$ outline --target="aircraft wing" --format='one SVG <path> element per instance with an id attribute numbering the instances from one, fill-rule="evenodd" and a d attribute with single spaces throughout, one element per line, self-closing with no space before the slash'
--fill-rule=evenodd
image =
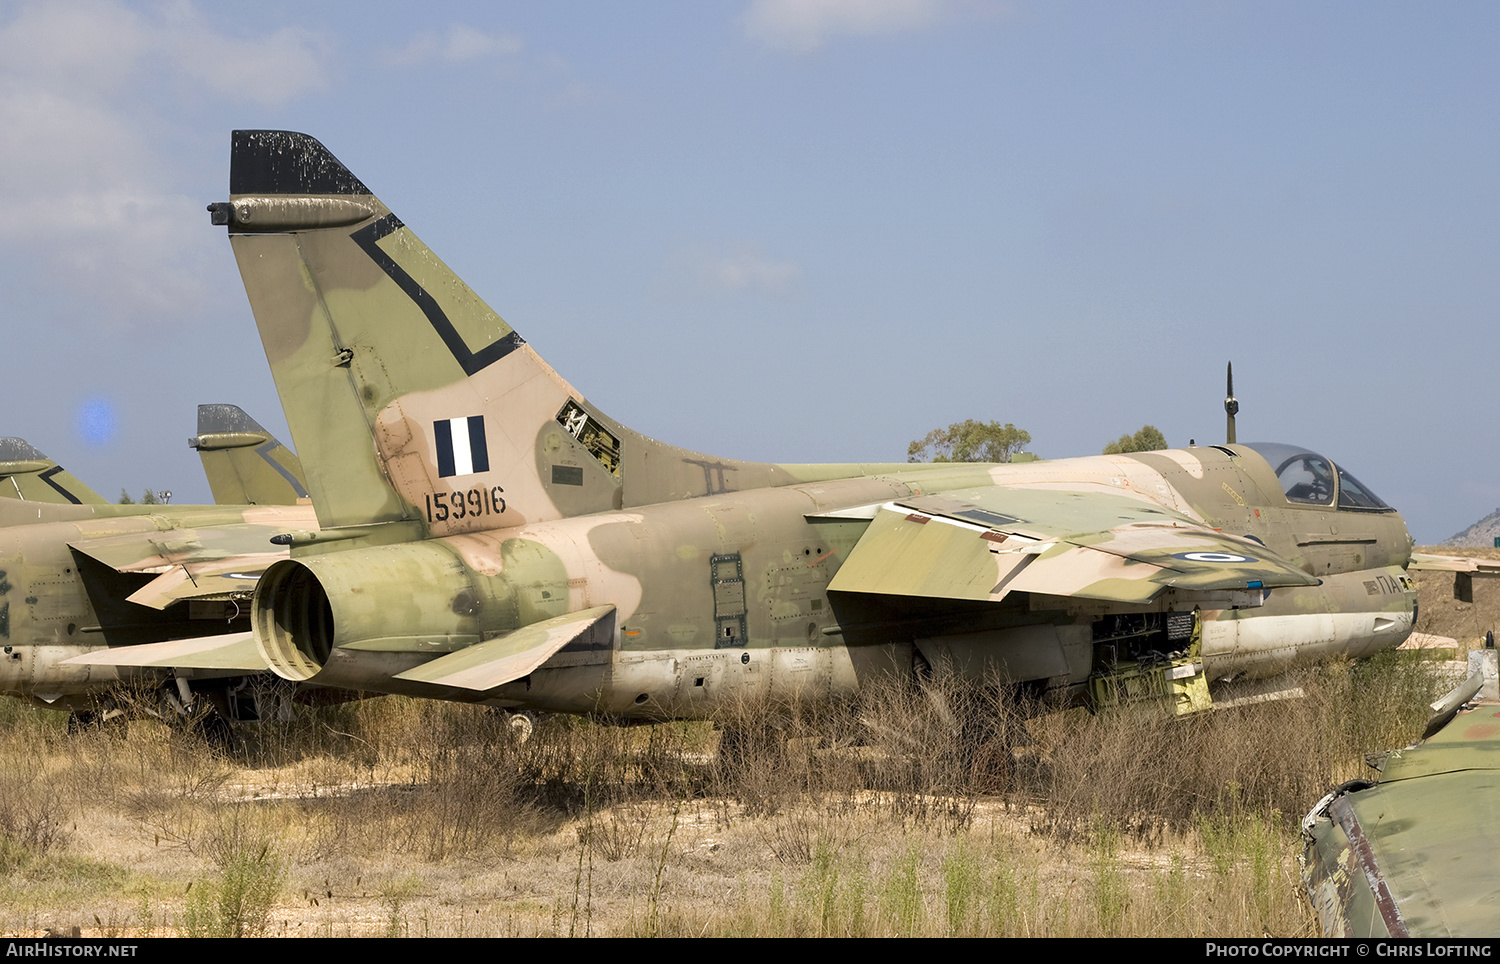
<path id="1" fill-rule="evenodd" d="M 252 672 L 266 672 L 270 667 L 260 654 L 249 631 L 216 636 L 191 638 L 164 642 L 127 645 L 98 650 L 62 661 L 70 665 L 105 665 L 185 669 L 240 670 Z"/>
<path id="2" fill-rule="evenodd" d="M 440 657 L 413 669 L 396 675 L 397 679 L 416 681 L 482 692 L 528 675 L 564 646 L 588 632 L 614 612 L 614 605 L 605 605 L 549 619 Z"/>
<path id="3" fill-rule="evenodd" d="M 127 597 L 131 602 L 161 610 L 182 599 L 220 597 L 252 591 L 265 569 L 288 554 L 270 544 L 270 537 L 285 529 L 285 524 L 241 523 L 85 538 L 69 542 L 71 548 L 121 572 L 158 573 L 157 578 Z"/>
<path id="4" fill-rule="evenodd" d="M 1108 487 L 1085 484 L 1064 488 L 989 487 L 899 500 L 883 505 L 830 584 L 829 590 L 996 601 L 1015 591 L 1116 602 L 1147 604 L 1166 589 L 1245 595 L 1245 605 L 1257 605 L 1264 589 L 1318 585 L 1317 579 L 1255 541 L 1218 531 L 1181 513 Z"/>

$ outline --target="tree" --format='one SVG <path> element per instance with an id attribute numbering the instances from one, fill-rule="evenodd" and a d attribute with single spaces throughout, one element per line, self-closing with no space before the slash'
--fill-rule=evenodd
<path id="1" fill-rule="evenodd" d="M 1123 435 L 1116 441 L 1107 445 L 1103 450 L 1103 454 L 1120 454 L 1160 450 L 1168 447 L 1165 437 L 1157 428 L 1151 425 L 1145 425 L 1133 435 Z"/>
<path id="2" fill-rule="evenodd" d="M 1030 434 L 1011 423 L 1001 425 L 997 422 L 982 423 L 971 419 L 929 432 L 925 438 L 911 442 L 908 448 L 908 462 L 1008 462 L 1032 440 Z"/>
<path id="3" fill-rule="evenodd" d="M 154 490 L 147 488 L 144 493 L 139 503 L 145 505 L 153 505 L 158 504 L 162 500 Z M 118 504 L 127 505 L 136 504 L 136 500 L 130 496 L 126 490 L 122 488 Z"/>

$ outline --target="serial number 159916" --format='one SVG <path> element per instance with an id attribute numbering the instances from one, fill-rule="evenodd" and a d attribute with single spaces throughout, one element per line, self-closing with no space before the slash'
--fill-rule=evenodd
<path id="1" fill-rule="evenodd" d="M 503 513 L 507 507 L 502 495 L 503 488 L 495 486 L 487 489 L 478 487 L 465 491 L 435 492 L 425 497 L 427 517 L 429 523 L 469 517 Z"/>

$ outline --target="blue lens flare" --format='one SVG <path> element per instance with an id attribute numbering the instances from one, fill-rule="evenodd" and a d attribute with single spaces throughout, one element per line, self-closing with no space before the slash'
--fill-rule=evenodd
<path id="1" fill-rule="evenodd" d="M 104 446 L 113 441 L 117 430 L 117 417 L 114 403 L 105 398 L 92 398 L 84 401 L 79 408 L 75 422 L 77 432 L 82 440 L 93 446 Z"/>

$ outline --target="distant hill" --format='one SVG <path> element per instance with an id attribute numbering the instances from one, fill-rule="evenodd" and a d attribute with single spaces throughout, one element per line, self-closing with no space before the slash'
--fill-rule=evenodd
<path id="1" fill-rule="evenodd" d="M 1500 507 L 1495 511 L 1444 541 L 1441 545 L 1477 547 L 1493 547 L 1495 538 L 1500 536 Z"/>

